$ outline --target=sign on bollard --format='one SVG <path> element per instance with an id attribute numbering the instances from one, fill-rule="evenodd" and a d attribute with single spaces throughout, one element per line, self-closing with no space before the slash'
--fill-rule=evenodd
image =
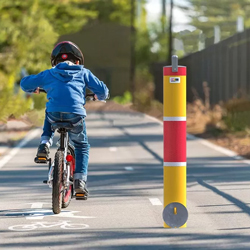
<path id="1" fill-rule="evenodd" d="M 164 82 L 164 96 L 163 100 L 164 104 L 164 176 L 164 212 L 163 210 L 164 227 L 168 228 L 177 227 L 186 227 L 186 223 L 188 216 L 186 205 L 186 67 L 182 66 L 178 66 L 178 56 L 172 56 L 172 65 L 163 68 Z"/>

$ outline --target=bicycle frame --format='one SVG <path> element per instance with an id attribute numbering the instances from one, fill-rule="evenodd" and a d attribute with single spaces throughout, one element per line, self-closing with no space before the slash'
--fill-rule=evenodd
<path id="1" fill-rule="evenodd" d="M 70 166 L 67 162 L 66 158 L 68 150 L 68 144 L 69 140 L 68 133 L 65 128 L 60 128 L 57 130 L 60 135 L 60 140 L 59 138 L 60 143 L 59 146 L 59 150 L 62 150 L 64 153 L 64 161 L 63 174 L 64 187 L 67 188 L 70 184 L 74 184 L 70 182 Z M 48 179 L 47 184 L 48 184 L 51 189 L 52 187 L 53 178 L 54 162 L 49 166 Z M 67 174 L 67 176 L 65 176 L 65 171 Z"/>

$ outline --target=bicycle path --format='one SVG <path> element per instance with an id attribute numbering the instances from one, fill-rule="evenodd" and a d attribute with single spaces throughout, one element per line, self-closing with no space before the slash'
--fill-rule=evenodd
<path id="1" fill-rule="evenodd" d="M 39 139 L 40 130 L 33 132 L 33 138 L 17 150 L 11 151 L 13 156 L 3 162 L 3 158 L 0 158 L 0 249 L 98 249 L 102 250 L 123 249 L 184 249 L 250 249 L 250 211 L 249 202 L 250 166 L 245 162 L 228 156 L 205 142 L 189 137 L 187 142 L 188 154 L 187 197 L 187 206 L 189 213 L 187 228 L 183 229 L 164 229 L 162 218 L 163 189 L 162 164 L 162 124 L 151 119 L 142 114 L 125 112 L 97 112 L 88 114 L 87 123 L 87 130 L 91 146 L 88 185 L 91 196 L 87 201 L 79 201 L 73 200 L 68 208 L 59 215 L 53 215 L 51 208 L 51 189 L 41 182 L 47 177 L 47 165 L 36 165 L 33 161 Z M 51 156 L 56 151 L 54 147 Z"/>

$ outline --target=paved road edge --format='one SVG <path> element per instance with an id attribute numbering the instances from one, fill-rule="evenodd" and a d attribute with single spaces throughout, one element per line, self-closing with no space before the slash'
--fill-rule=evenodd
<path id="1" fill-rule="evenodd" d="M 4 167 L 19 151 L 22 147 L 24 147 L 27 143 L 40 134 L 41 130 L 39 127 L 28 132 L 28 134 L 13 148 L 5 155 L 0 159 L 0 169 Z"/>

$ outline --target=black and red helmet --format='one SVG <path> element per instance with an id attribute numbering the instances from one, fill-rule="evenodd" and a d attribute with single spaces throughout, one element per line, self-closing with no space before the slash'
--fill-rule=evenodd
<path id="1" fill-rule="evenodd" d="M 84 58 L 82 53 L 78 46 L 72 42 L 68 41 L 65 41 L 58 43 L 54 48 L 51 54 L 51 65 L 54 66 L 56 65 L 56 62 L 59 58 L 59 61 L 63 61 L 68 59 L 69 58 L 74 58 L 75 60 L 79 60 L 79 64 L 82 65 L 84 64 Z"/>

